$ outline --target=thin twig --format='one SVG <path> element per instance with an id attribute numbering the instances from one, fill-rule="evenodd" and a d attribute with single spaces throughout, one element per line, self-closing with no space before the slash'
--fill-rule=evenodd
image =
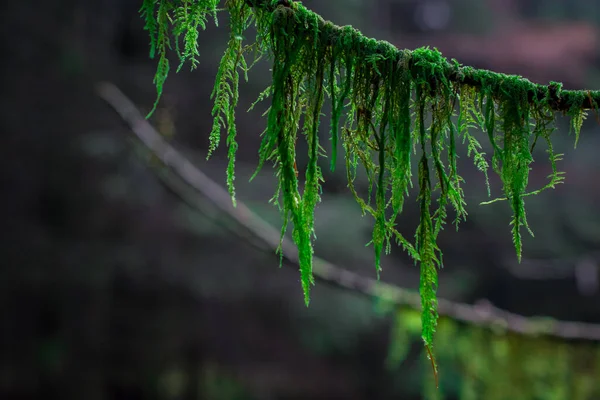
<path id="1" fill-rule="evenodd" d="M 232 204 L 231 197 L 227 191 L 207 176 L 167 142 L 163 138 L 143 116 L 136 107 L 117 87 L 110 83 L 102 83 L 97 86 L 97 93 L 113 107 L 128 124 L 135 135 L 165 166 L 170 171 L 174 172 L 186 186 L 205 197 L 218 208 L 229 216 L 254 237 L 259 239 L 273 252 L 279 246 L 280 231 L 269 225 L 238 199 L 236 208 Z M 488 302 L 481 302 L 475 305 L 468 305 L 444 299 L 438 299 L 438 314 L 466 323 L 531 336 L 547 336 L 565 339 L 574 339 L 600 341 L 600 325 L 580 322 L 559 321 L 548 317 L 527 317 L 505 311 L 495 307 Z M 419 294 L 412 290 L 392 285 L 366 277 L 336 266 L 315 256 L 313 267 L 313 273 L 317 279 L 341 288 L 356 292 L 400 306 L 406 306 L 416 309 L 421 309 Z M 281 247 L 286 265 L 298 268 L 298 253 L 294 244 L 284 237 Z M 159 174 L 160 178 L 193 207 L 200 208 L 201 199 L 191 197 L 182 192 L 181 188 L 176 188 L 173 180 L 169 181 L 169 174 Z"/>

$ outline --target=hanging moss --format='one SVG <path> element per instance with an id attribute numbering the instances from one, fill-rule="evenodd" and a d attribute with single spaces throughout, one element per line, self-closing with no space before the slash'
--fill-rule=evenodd
<path id="1" fill-rule="evenodd" d="M 217 7 L 221 0 L 182 0 L 176 1 L 142 0 L 142 5 L 139 12 L 145 21 L 144 29 L 148 31 L 150 38 L 150 57 L 154 58 L 158 53 L 158 66 L 154 81 L 157 89 L 157 98 L 150 113 L 154 112 L 162 94 L 164 84 L 170 69 L 170 64 L 166 53 L 172 48 L 171 41 L 171 35 L 175 43 L 175 49 L 180 61 L 177 71 L 181 69 L 185 62 L 189 61 L 193 70 L 198 64 L 197 56 L 199 56 L 198 47 L 199 30 L 206 28 L 207 19 L 212 16 L 217 25 Z M 181 49 L 180 39 L 183 35 L 183 49 Z"/>
<path id="2" fill-rule="evenodd" d="M 290 220 L 293 227 L 292 237 L 298 248 L 301 282 L 307 306 L 313 281 L 312 268 L 315 208 L 320 199 L 322 176 L 319 159 L 329 153 L 331 170 L 335 165 L 340 143 L 345 153 L 348 186 L 364 213 L 374 217 L 372 241 L 376 270 L 379 275 L 382 252 L 389 251 L 392 240 L 402 247 L 421 268 L 422 337 L 433 364 L 433 340 L 437 322 L 437 270 L 442 264 L 442 253 L 437 244 L 437 237 L 447 221 L 447 207 L 453 207 L 456 226 L 466 218 L 465 201 L 457 166 L 457 144 L 464 144 L 476 167 L 484 173 L 489 196 L 488 167 L 502 179 L 504 196 L 489 202 L 506 200 L 513 211 L 511 232 L 518 259 L 522 251 L 522 227 L 530 233 L 525 212 L 525 197 L 556 186 L 563 178 L 556 164 L 561 155 L 554 153 L 551 140 L 556 111 L 571 117 L 571 127 L 577 143 L 586 108 L 597 108 L 600 91 L 563 91 L 561 84 L 538 85 L 520 77 L 474 69 L 446 59 L 435 49 L 399 50 L 389 43 L 368 38 L 350 26 L 340 27 L 326 21 L 297 2 L 285 0 L 229 0 L 224 3 L 229 16 L 230 38 L 217 74 L 214 90 L 214 120 L 209 154 L 216 149 L 222 129 L 226 130 L 229 161 L 227 183 L 235 205 L 234 172 L 236 145 L 235 108 L 238 101 L 239 72 L 246 73 L 249 67 L 246 58 L 268 56 L 273 62 L 272 83 L 258 99 L 272 98 L 259 152 L 258 171 L 268 160 L 275 165 L 279 185 L 273 199 L 282 212 L 282 238 Z M 151 55 L 159 54 L 158 68 L 155 80 L 159 98 L 169 69 L 167 51 L 170 47 L 169 34 L 173 35 L 181 63 L 189 60 L 196 66 L 198 28 L 204 28 L 208 16 L 216 17 L 219 0 L 144 0 L 141 11 L 151 38 Z M 420 217 L 413 244 L 396 229 L 396 218 L 401 214 L 408 189 L 412 184 L 411 167 L 413 156 L 418 157 L 418 174 Z M 547 144 L 552 173 L 546 186 L 527 193 L 532 152 L 540 138 Z M 331 101 L 330 148 L 328 152 L 319 144 L 319 124 L 325 99 Z M 296 168 L 296 145 L 299 135 L 308 143 L 308 165 L 301 176 Z M 361 198 L 353 183 L 360 166 L 369 179 L 369 193 Z M 493 150 L 490 158 L 484 153 L 480 142 L 470 131 L 475 128 L 485 131 Z M 256 26 L 256 39 L 246 46 L 244 34 L 250 26 Z M 438 192 L 437 204 L 432 204 L 433 192 Z M 183 51 L 179 45 L 179 37 L 183 39 Z"/>

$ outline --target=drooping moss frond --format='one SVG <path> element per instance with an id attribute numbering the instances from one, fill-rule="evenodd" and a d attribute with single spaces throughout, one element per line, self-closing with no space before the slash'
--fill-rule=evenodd
<path id="1" fill-rule="evenodd" d="M 216 10 L 216 6 L 218 5 L 218 1 L 204 1 L 182 0 L 174 12 L 173 31 L 180 61 L 177 71 L 181 69 L 186 61 L 191 62 L 191 69 L 195 69 L 199 61 L 195 58 L 199 56 L 198 45 L 199 29 L 205 30 L 208 17 L 212 14 L 215 24 L 218 25 Z M 179 37 L 183 34 L 183 51 L 179 46 Z"/>
<path id="2" fill-rule="evenodd" d="M 157 91 L 157 97 L 153 107 L 149 114 L 150 115 L 155 111 L 162 94 L 164 84 L 170 70 L 170 63 L 168 57 L 168 52 L 171 48 L 171 37 L 172 35 L 176 45 L 177 54 L 180 60 L 179 70 L 186 61 L 190 61 L 194 69 L 198 62 L 196 58 L 199 54 L 198 49 L 198 41 L 199 29 L 206 29 L 207 16 L 212 16 L 217 24 L 217 7 L 221 0 L 183 0 L 179 1 L 143 0 L 140 13 L 145 22 L 144 29 L 148 31 L 150 38 L 150 57 L 154 58 L 158 53 L 158 65 L 154 80 Z M 183 51 L 180 50 L 179 39 L 183 34 Z"/>
<path id="3" fill-rule="evenodd" d="M 287 0 L 227 0 L 224 5 L 229 14 L 230 38 L 216 76 L 210 153 L 217 147 L 222 127 L 226 130 L 229 160 L 227 179 L 232 199 L 236 145 L 235 108 L 238 102 L 239 71 L 247 72 L 246 56 L 251 49 L 257 56 L 267 55 L 272 61 L 272 83 L 259 99 L 272 98 L 259 152 L 258 170 L 267 162 L 273 162 L 279 184 L 273 201 L 280 207 L 283 219 L 282 238 L 290 220 L 293 228 L 292 237 L 299 250 L 301 284 L 307 305 L 313 283 L 312 266 L 314 231 L 314 210 L 320 200 L 322 176 L 320 160 L 330 146 L 330 169 L 335 167 L 339 146 L 344 150 L 349 188 L 363 212 L 375 218 L 372 239 L 376 269 L 379 275 L 382 254 L 394 240 L 419 264 L 421 272 L 422 338 L 431 355 L 437 320 L 437 271 L 444 263 L 436 239 L 448 220 L 448 207 L 454 213 L 456 226 L 466 218 L 465 201 L 457 166 L 457 144 L 467 144 L 467 153 L 484 176 L 489 196 L 488 167 L 500 177 L 504 196 L 491 201 L 506 200 L 512 210 L 511 231 L 518 259 L 522 252 L 522 227 L 529 231 L 525 209 L 525 197 L 556 186 L 564 180 L 556 164 L 562 155 L 554 153 L 551 140 L 556 111 L 570 116 L 576 144 L 587 108 L 598 108 L 600 91 L 564 91 L 560 84 L 538 85 L 520 77 L 471 68 L 446 59 L 435 49 L 400 50 L 389 43 L 368 38 L 350 26 L 339 27 L 310 11 L 300 3 Z M 159 97 L 168 71 L 169 25 L 174 20 L 174 36 L 184 35 L 184 45 L 179 57 L 195 64 L 198 53 L 194 42 L 207 17 L 216 13 L 217 0 L 145 0 L 141 10 L 151 37 L 151 54 L 158 51 L 159 63 L 155 81 Z M 420 219 L 413 244 L 396 229 L 408 191 L 413 184 L 411 171 L 413 156 L 417 157 Z M 528 191 L 529 172 L 538 140 L 546 143 L 552 170 L 547 186 Z M 328 99 L 331 105 L 330 145 L 322 148 L 319 138 L 319 125 L 323 106 Z M 296 147 L 299 138 L 308 144 L 308 161 L 305 171 L 297 171 Z M 354 180 L 361 169 L 369 181 L 369 192 L 363 195 L 354 187 Z M 485 132 L 491 148 L 489 157 L 484 151 L 475 129 Z M 253 24 L 256 28 L 256 38 L 248 45 L 244 44 L 244 32 Z"/>
<path id="4" fill-rule="evenodd" d="M 235 110 L 239 97 L 238 91 L 240 75 L 239 70 L 241 69 L 247 81 L 248 66 L 245 57 L 246 49 L 243 44 L 243 34 L 252 22 L 253 16 L 250 9 L 240 0 L 229 0 L 226 4 L 229 15 L 230 35 L 227 47 L 221 60 L 215 80 L 215 84 L 211 96 L 214 101 L 212 113 L 214 118 L 213 125 L 210 135 L 210 141 L 208 155 L 210 157 L 219 144 L 221 129 L 225 129 L 227 133 L 228 158 L 227 177 L 227 185 L 235 206 L 234 172 L 235 158 L 238 145 L 236 139 Z"/>

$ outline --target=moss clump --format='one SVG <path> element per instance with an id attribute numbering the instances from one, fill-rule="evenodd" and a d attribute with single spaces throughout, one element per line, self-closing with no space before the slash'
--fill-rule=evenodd
<path id="1" fill-rule="evenodd" d="M 465 144 L 477 168 L 485 174 L 489 195 L 488 166 L 501 177 L 504 197 L 491 201 L 506 200 L 512 208 L 512 234 L 517 256 L 522 257 L 521 230 L 528 229 L 524 198 L 561 183 L 563 178 L 555 165 L 561 156 L 554 153 L 551 141 L 556 110 L 570 115 L 577 141 L 586 108 L 597 108 L 600 92 L 562 90 L 561 84 L 538 85 L 520 77 L 473 69 L 447 60 L 435 49 L 399 50 L 387 42 L 367 38 L 350 26 L 340 27 L 326 21 L 297 2 L 277 0 L 227 0 L 224 7 L 229 13 L 230 39 L 220 65 L 213 94 L 215 123 L 211 135 L 211 152 L 217 147 L 221 128 L 226 130 L 230 161 L 227 173 L 227 182 L 234 201 L 235 119 L 240 71 L 245 73 L 248 68 L 246 57 L 268 56 L 273 62 L 273 80 L 260 99 L 272 97 L 259 154 L 259 170 L 268 160 L 275 165 L 279 185 L 273 201 L 281 208 L 283 221 L 282 238 L 289 220 L 293 226 L 292 237 L 299 251 L 301 281 L 307 306 L 313 278 L 312 265 L 314 230 L 314 210 L 320 199 L 322 175 L 318 160 L 328 152 L 319 144 L 319 123 L 325 98 L 331 102 L 330 155 L 333 170 L 340 144 L 345 152 L 348 185 L 364 213 L 371 214 L 375 220 L 372 239 L 376 268 L 379 274 L 381 256 L 394 240 L 420 265 L 421 274 L 422 338 L 431 357 L 437 321 L 437 270 L 442 264 L 442 254 L 437 245 L 437 237 L 447 221 L 447 208 L 451 207 L 456 214 L 455 225 L 466 218 L 465 202 L 457 166 L 457 143 Z M 218 0 L 144 0 L 142 11 L 151 39 L 151 55 L 156 51 L 160 54 L 156 82 L 159 97 L 169 68 L 166 56 L 171 20 L 176 41 L 183 34 L 183 51 L 178 51 L 181 61 L 195 60 L 198 28 L 203 28 L 207 16 L 216 15 Z M 418 174 L 420 217 L 413 244 L 396 229 L 396 218 L 402 211 L 408 188 L 412 185 L 411 165 L 414 156 L 418 158 Z M 527 193 L 532 152 L 539 139 L 546 141 L 553 172 L 546 187 Z M 296 145 L 299 135 L 308 143 L 308 161 L 301 190 L 296 163 Z M 362 198 L 352 185 L 360 164 L 370 181 L 370 193 Z M 479 141 L 471 132 L 474 127 L 485 131 L 494 151 L 489 161 Z M 245 31 L 251 26 L 256 26 L 256 39 L 249 45 L 243 45 Z M 436 191 L 440 194 L 434 205 L 431 196 Z"/>

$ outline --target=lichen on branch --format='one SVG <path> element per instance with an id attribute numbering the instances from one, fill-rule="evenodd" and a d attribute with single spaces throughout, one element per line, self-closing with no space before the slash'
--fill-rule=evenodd
<path id="1" fill-rule="evenodd" d="M 564 180 L 556 164 L 561 155 L 554 153 L 551 140 L 557 111 L 570 116 L 577 141 L 587 108 L 598 108 L 600 91 L 563 91 L 561 84 L 539 85 L 521 77 L 472 68 L 446 59 L 435 49 L 400 50 L 387 42 L 368 38 L 350 26 L 337 26 L 309 10 L 298 2 L 277 0 L 227 0 L 224 6 L 229 15 L 230 40 L 220 65 L 213 94 L 215 123 L 211 136 L 211 151 L 216 148 L 222 127 L 226 130 L 230 164 L 226 173 L 232 198 L 236 143 L 235 114 L 240 73 L 249 70 L 247 58 L 267 56 L 273 63 L 272 82 L 259 99 L 272 98 L 259 152 L 258 170 L 268 161 L 275 165 L 279 186 L 273 199 L 282 212 L 282 238 L 289 221 L 293 227 L 292 237 L 299 250 L 300 276 L 306 304 L 313 284 L 312 267 L 314 233 L 314 210 L 320 200 L 322 176 L 320 159 L 329 154 L 331 169 L 335 167 L 339 146 L 344 150 L 349 188 L 364 212 L 374 218 L 372 242 L 378 274 L 382 255 L 394 241 L 404 249 L 421 268 L 422 337 L 434 364 L 432 348 L 437 321 L 437 270 L 442 264 L 442 254 L 436 240 L 447 221 L 447 207 L 454 209 L 456 226 L 467 216 L 461 178 L 457 168 L 457 146 L 464 144 L 476 167 L 485 174 L 489 194 L 488 167 L 502 180 L 504 197 L 490 201 L 506 200 L 512 209 L 512 235 L 518 259 L 522 250 L 522 229 L 529 230 L 525 209 L 525 197 L 556 186 Z M 184 51 L 178 51 L 181 63 L 197 56 L 198 28 L 204 28 L 207 15 L 217 15 L 218 0 L 144 0 L 142 11 L 151 39 L 151 46 L 159 55 L 159 66 L 155 80 L 159 96 L 168 71 L 169 31 L 177 41 L 183 31 Z M 411 172 L 412 161 L 417 158 L 420 217 L 413 242 L 396 230 L 396 219 L 402 213 L 405 197 L 413 182 Z M 545 187 L 528 192 L 528 179 L 533 150 L 540 140 L 547 144 L 552 173 Z M 330 145 L 323 147 L 319 141 L 319 124 L 326 99 L 331 105 Z M 297 173 L 296 146 L 299 136 L 306 140 L 308 147 L 308 164 L 303 174 Z M 353 184 L 359 167 L 364 170 L 369 180 L 370 193 L 361 197 Z M 490 156 L 484 153 L 475 129 L 485 132 L 493 150 Z M 244 36 L 250 26 L 256 26 L 256 38 L 245 46 Z"/>

